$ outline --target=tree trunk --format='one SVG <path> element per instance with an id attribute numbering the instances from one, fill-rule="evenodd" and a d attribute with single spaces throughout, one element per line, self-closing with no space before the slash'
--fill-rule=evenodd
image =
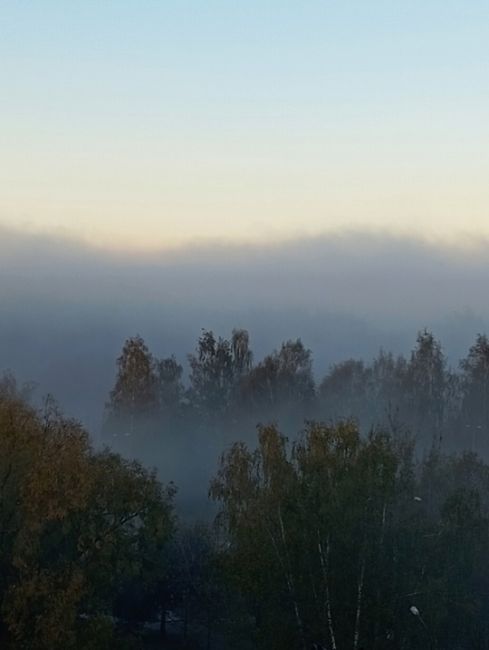
<path id="1" fill-rule="evenodd" d="M 365 569 L 365 556 L 363 556 L 361 564 L 360 574 L 358 583 L 357 594 L 357 601 L 355 621 L 354 635 L 353 646 L 353 650 L 357 650 L 360 633 L 360 623 L 362 606 L 363 592 Z"/>
<path id="2" fill-rule="evenodd" d="M 326 547 L 326 557 L 324 554 L 321 542 L 319 530 L 318 531 L 318 548 L 325 587 L 325 591 L 326 599 L 325 603 L 326 611 L 326 615 L 331 646 L 332 650 L 337 650 L 336 640 L 334 631 L 329 584 L 329 564 L 330 544 L 329 537 L 327 538 Z"/>
<path id="3" fill-rule="evenodd" d="M 284 550 L 286 582 L 287 582 L 288 589 L 293 605 L 295 617 L 300 637 L 302 647 L 305 649 L 306 645 L 303 621 L 301 617 L 296 592 L 287 545 L 285 530 L 281 510 L 279 505 L 278 512 L 278 516 L 280 527 L 281 537 Z"/>

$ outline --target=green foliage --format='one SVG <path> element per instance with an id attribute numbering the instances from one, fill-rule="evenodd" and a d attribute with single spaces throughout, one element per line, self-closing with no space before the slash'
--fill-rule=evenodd
<path id="1" fill-rule="evenodd" d="M 228 639 L 229 648 L 327 648 L 334 650 L 443 648 L 449 650 L 489 648 L 489 467 L 472 452 L 484 443 L 489 426 L 489 345 L 481 334 L 456 374 L 449 369 L 440 344 L 428 330 L 421 331 L 409 359 L 382 352 L 370 364 L 352 359 L 333 366 L 316 391 L 311 353 L 300 340 L 288 341 L 255 365 L 245 330 L 234 330 L 230 341 L 203 330 L 195 354 L 190 356 L 190 388 L 182 385 L 183 369 L 174 357 L 157 360 L 139 336 L 126 341 L 118 363 L 118 373 L 107 411 L 107 432 L 130 437 L 132 452 L 140 452 L 145 435 L 172 428 L 181 438 L 191 425 L 193 444 L 214 447 L 246 431 L 250 421 L 282 417 L 290 429 L 305 415 L 325 417 L 330 424 L 312 420 L 292 443 L 275 423 L 259 427 L 256 447 L 235 441 L 223 455 L 209 494 L 221 505 L 215 526 L 177 527 L 172 506 L 174 486 L 162 487 L 153 472 L 108 450 L 95 452 L 82 426 L 61 416 L 51 398 L 40 413 L 28 405 L 29 386 L 21 390 L 10 376 L 0 383 L 0 639 L 1 647 L 47 649 L 139 647 L 141 641 L 120 632 L 117 619 L 135 627 L 158 616 L 164 636 L 167 610 L 181 615 L 181 637 L 211 647 L 214 635 Z M 422 460 L 415 460 L 413 440 L 405 434 L 410 431 L 431 445 Z M 473 449 L 455 457 L 442 453 L 445 442 Z"/>
<path id="2" fill-rule="evenodd" d="M 249 334 L 244 330 L 233 330 L 231 341 L 219 337 L 217 340 L 212 331 L 203 330 L 198 342 L 196 353 L 189 355 L 190 375 L 190 384 L 189 397 L 196 411 L 207 418 L 225 415 L 231 407 L 236 405 L 242 380 L 252 368 L 252 353 L 249 347 Z"/>
<path id="3" fill-rule="evenodd" d="M 139 335 L 127 340 L 118 361 L 117 377 L 107 405 L 105 432 L 125 452 L 138 455 L 140 439 L 158 441 L 165 432 L 186 431 L 200 432 L 212 425 L 222 443 L 242 436 L 259 421 L 285 420 L 290 430 L 295 430 L 306 419 L 314 418 L 329 421 L 355 418 L 364 434 L 373 427 L 380 427 L 393 433 L 410 430 L 425 446 L 442 439 L 453 448 L 470 448 L 480 453 L 489 451 L 489 348 L 486 335 L 479 335 L 457 373 L 449 368 L 441 344 L 428 329 L 418 332 L 415 345 L 408 358 L 381 351 L 371 362 L 351 359 L 334 364 L 317 387 L 312 370 L 312 354 L 299 339 L 286 341 L 276 350 L 254 364 L 248 331 L 234 329 L 230 339 L 219 337 L 209 330 L 203 330 L 194 353 L 189 355 L 189 388 L 183 386 L 183 368 L 173 356 L 163 359 L 154 358 Z"/>
<path id="4" fill-rule="evenodd" d="M 149 414 L 157 407 L 157 377 L 152 356 L 140 335 L 126 340 L 121 355 L 117 361 L 118 373 L 115 386 L 110 396 L 110 407 L 114 413 L 130 418 L 140 415 Z"/>
<path id="5" fill-rule="evenodd" d="M 2 629 L 6 630 L 5 646 L 18 648 L 63 649 L 84 647 L 78 635 L 87 633 L 89 620 L 90 626 L 100 611 L 109 613 L 120 583 L 130 575 L 142 575 L 144 562 L 149 552 L 161 554 L 173 529 L 172 500 L 173 488 L 163 488 L 154 475 L 135 462 L 129 462 L 110 452 L 96 453 L 91 449 L 86 432 L 75 422 L 63 418 L 50 400 L 41 415 L 30 407 L 12 390 L 3 388 L 0 392 L 0 603 Z"/>
<path id="6" fill-rule="evenodd" d="M 314 380 L 312 373 L 312 360 L 311 351 L 306 349 L 301 340 L 294 341 L 290 340 L 283 343 L 280 349 L 265 357 L 263 361 L 250 371 L 243 384 L 243 397 L 253 408 L 263 411 L 266 407 L 270 413 L 275 409 L 286 404 L 293 408 L 297 409 L 299 405 L 311 404 L 315 394 Z"/>
<path id="7" fill-rule="evenodd" d="M 489 586 L 487 503 L 489 489 L 488 468 L 473 457 L 444 458 L 435 449 L 419 467 L 413 460 L 411 441 L 376 432 L 363 439 L 354 423 L 346 422 L 333 426 L 310 422 L 300 440 L 291 446 L 275 426 L 260 427 L 256 452 L 237 442 L 222 458 L 219 470 L 210 494 L 221 503 L 219 521 L 229 535 L 229 548 L 225 553 L 229 579 L 245 597 L 260 648 L 308 648 L 315 644 L 333 648 L 416 648 L 433 646 L 438 640 L 443 648 L 486 647 L 466 644 L 478 635 L 489 642 L 486 622 L 486 598 L 478 591 Z M 418 621 L 409 609 L 414 605 L 423 615 Z"/>
<path id="8" fill-rule="evenodd" d="M 478 334 L 475 344 L 470 349 L 467 358 L 461 362 L 462 376 L 462 411 L 465 423 L 486 433 L 489 431 L 489 341 L 487 336 Z"/>

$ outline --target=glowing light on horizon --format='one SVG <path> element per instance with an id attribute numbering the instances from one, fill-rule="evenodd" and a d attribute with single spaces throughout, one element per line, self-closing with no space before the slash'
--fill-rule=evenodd
<path id="1" fill-rule="evenodd" d="M 41 7 L 25 7 L 17 3 L 1 9 L 5 33 L 0 44 L 2 97 L 0 112 L 0 224 L 48 232 L 58 232 L 111 248 L 146 249 L 181 246 L 194 241 L 271 242 L 345 229 L 379 229 L 443 240 L 467 236 L 489 237 L 489 123 L 489 90 L 487 85 L 489 6 L 481 1 L 448 5 L 440 0 L 404 6 L 379 2 L 332 6 L 315 0 L 302 6 L 292 2 L 246 3 L 246 8 L 215 3 L 182 5 L 172 1 L 144 6 L 122 0 L 116 7 L 108 5 L 66 7 L 49 0 Z"/>

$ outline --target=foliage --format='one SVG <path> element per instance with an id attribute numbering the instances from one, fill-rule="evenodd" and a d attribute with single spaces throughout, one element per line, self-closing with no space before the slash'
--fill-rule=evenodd
<path id="1" fill-rule="evenodd" d="M 260 648 L 352 648 L 421 648 L 439 643 L 444 648 L 468 647 L 466 639 L 478 637 L 481 649 L 488 643 L 486 590 L 489 585 L 487 506 L 483 507 L 481 494 L 488 495 L 488 467 L 470 457 L 444 458 L 435 451 L 418 467 L 413 459 L 411 442 L 378 432 L 362 438 L 352 421 L 333 426 L 309 423 L 301 439 L 291 446 L 275 426 L 260 427 L 258 447 L 254 452 L 238 442 L 222 458 L 220 468 L 211 488 L 212 496 L 222 504 L 219 520 L 229 535 L 228 572 L 237 589 L 246 596 Z M 409 609 L 414 606 L 423 614 L 418 621 Z M 475 487 L 468 487 L 467 476 L 471 476 Z"/>
<path id="2" fill-rule="evenodd" d="M 279 348 L 255 363 L 247 330 L 233 330 L 230 339 L 218 337 L 210 330 L 202 330 L 195 353 L 188 355 L 189 368 L 188 387 L 183 384 L 184 369 L 173 356 L 159 360 L 152 355 L 142 338 L 137 336 L 126 341 L 117 363 L 117 377 L 107 405 L 105 431 L 110 437 L 141 438 L 157 438 L 167 431 L 213 428 L 221 433 L 221 440 L 230 440 L 225 434 L 241 435 L 257 422 L 283 419 L 294 429 L 305 419 L 315 418 L 327 421 L 355 418 L 364 434 L 375 426 L 389 431 L 410 430 L 424 446 L 442 438 L 452 449 L 469 447 L 480 452 L 489 452 L 489 347 L 487 337 L 480 334 L 456 372 L 449 367 L 441 345 L 431 331 L 424 329 L 418 333 L 415 345 L 408 358 L 382 351 L 369 363 L 363 360 L 349 359 L 334 364 L 317 385 L 312 368 L 312 354 L 300 339 L 284 341 Z M 130 441 L 120 448 L 138 454 L 138 442 Z"/>
<path id="3" fill-rule="evenodd" d="M 77 423 L 61 416 L 50 399 L 40 414 L 25 403 L 16 393 L 4 388 L 0 393 L 0 589 L 1 625 L 7 647 L 48 649 L 52 650 L 82 647 L 82 640 L 100 612 L 111 613 L 112 603 L 121 582 L 130 575 L 141 575 L 148 546 L 157 547 L 160 555 L 173 529 L 172 501 L 173 487 L 164 488 L 151 473 L 135 462 L 127 461 L 108 451 L 95 453 L 90 446 L 87 434 Z"/>

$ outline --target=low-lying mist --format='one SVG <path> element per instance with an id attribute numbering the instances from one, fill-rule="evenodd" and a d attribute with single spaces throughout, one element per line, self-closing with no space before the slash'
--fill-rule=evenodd
<path id="1" fill-rule="evenodd" d="M 0 228 L 0 369 L 11 369 L 20 378 L 38 383 L 38 394 L 54 393 L 68 413 L 81 419 L 96 436 L 101 423 L 104 400 L 114 379 L 114 361 L 125 338 L 139 332 L 159 356 L 175 354 L 183 365 L 203 327 L 227 336 L 233 327 L 248 328 L 257 358 L 287 339 L 300 337 L 313 351 L 315 374 L 322 375 L 331 363 L 350 357 L 371 358 L 382 346 L 395 352 L 408 352 L 419 328 L 429 326 L 442 341 L 450 360 L 456 363 L 464 354 L 477 332 L 485 330 L 489 313 L 484 297 L 489 277 L 486 242 L 463 250 L 385 234 L 348 233 L 260 246 L 241 246 L 234 244 L 193 245 L 183 249 L 145 255 L 106 251 L 63 237 L 28 234 Z"/>
<path id="2" fill-rule="evenodd" d="M 107 251 L 62 237 L 28 234 L 2 229 L 0 233 L 0 371 L 10 370 L 21 380 L 36 383 L 35 399 L 52 392 L 66 413 L 83 421 L 96 441 L 108 441 L 125 454 L 139 456 L 145 463 L 157 465 L 164 479 L 177 481 L 186 510 L 194 509 L 193 496 L 198 491 L 200 509 L 219 454 L 235 434 L 202 435 L 202 422 L 186 419 L 185 432 L 168 429 L 164 446 L 161 439 L 134 446 L 134 440 L 101 438 L 105 404 L 115 380 L 115 363 L 125 339 L 139 333 L 157 358 L 174 356 L 183 369 L 182 383 L 188 383 L 187 355 L 193 351 L 203 328 L 214 331 L 217 336 L 229 337 L 233 328 L 248 329 L 256 363 L 286 340 L 300 339 L 311 352 L 317 386 L 332 364 L 351 358 L 371 361 L 381 348 L 403 355 L 412 350 L 417 330 L 427 326 L 441 342 L 449 363 L 456 367 L 474 341 L 476 333 L 486 330 L 489 310 L 483 299 L 489 276 L 485 242 L 464 249 L 431 244 L 419 240 L 383 234 L 347 233 L 262 246 L 208 244 L 144 255 Z M 252 440 L 256 422 L 250 422 L 248 430 L 235 431 L 236 437 Z M 300 417 L 293 422 L 280 422 L 288 431 L 300 426 Z"/>

